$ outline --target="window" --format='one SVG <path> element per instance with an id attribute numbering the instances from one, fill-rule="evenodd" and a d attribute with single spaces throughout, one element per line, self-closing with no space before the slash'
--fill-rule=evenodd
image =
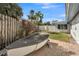
<path id="1" fill-rule="evenodd" d="M 58 25 L 58 29 L 60 29 L 60 25 Z"/>
<path id="2" fill-rule="evenodd" d="M 67 29 L 67 24 L 63 25 L 64 28 L 62 29 Z"/>
<path id="3" fill-rule="evenodd" d="M 58 29 L 67 29 L 67 24 L 58 24 Z"/>

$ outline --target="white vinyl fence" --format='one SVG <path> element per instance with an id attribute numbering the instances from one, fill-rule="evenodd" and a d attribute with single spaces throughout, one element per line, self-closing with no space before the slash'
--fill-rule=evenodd
<path id="1" fill-rule="evenodd" d="M 47 26 L 39 26 L 39 29 L 42 31 L 46 30 L 44 31 L 55 32 L 67 32 L 67 30 L 63 29 L 58 29 L 58 27 L 57 26 L 49 25 L 51 26 L 45 25 Z"/>

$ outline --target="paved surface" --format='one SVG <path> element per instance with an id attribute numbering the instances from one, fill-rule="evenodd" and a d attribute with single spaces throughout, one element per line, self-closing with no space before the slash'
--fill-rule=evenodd
<path id="1" fill-rule="evenodd" d="M 78 57 L 79 53 L 79 45 L 77 44 L 69 43 L 61 41 L 55 40 L 48 39 L 51 41 L 48 43 L 50 45 L 46 45 L 39 50 L 32 53 L 27 56 L 71 56 L 75 55 L 76 56 L 77 55 Z"/>

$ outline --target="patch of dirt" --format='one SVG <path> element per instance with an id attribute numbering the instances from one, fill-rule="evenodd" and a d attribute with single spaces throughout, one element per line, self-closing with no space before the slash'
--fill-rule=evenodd
<path id="1" fill-rule="evenodd" d="M 50 42 L 44 46 L 40 49 L 28 55 L 29 56 L 66 56 L 79 55 L 79 45 L 78 44 L 74 44 L 60 41 L 56 40 L 51 40 L 50 38 Z"/>

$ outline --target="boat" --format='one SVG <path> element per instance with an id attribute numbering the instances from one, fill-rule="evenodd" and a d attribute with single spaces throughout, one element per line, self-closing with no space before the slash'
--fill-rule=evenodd
<path id="1" fill-rule="evenodd" d="M 8 46 L 6 48 L 8 57 L 9 56 L 24 56 L 29 54 L 39 49 L 45 45 L 48 41 L 48 35 L 49 37 L 48 33 L 42 33 L 44 32 L 40 33 L 35 33 L 24 38 L 18 40 L 14 42 Z"/>

